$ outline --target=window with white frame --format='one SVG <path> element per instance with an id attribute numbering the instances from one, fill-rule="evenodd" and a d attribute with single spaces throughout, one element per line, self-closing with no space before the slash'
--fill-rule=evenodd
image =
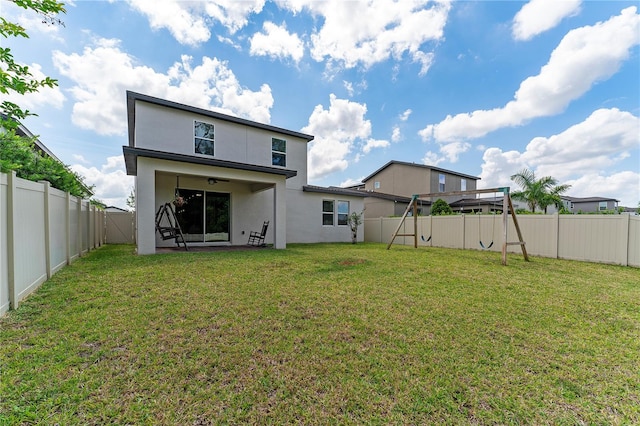
<path id="1" fill-rule="evenodd" d="M 194 121 L 194 152 L 197 154 L 201 154 L 205 155 L 214 156 L 214 125 L 212 124 L 199 121 Z"/>
<path id="2" fill-rule="evenodd" d="M 337 201 L 337 212 L 338 218 L 337 223 L 339 226 L 342 225 L 348 225 L 349 206 L 349 202 L 347 201 L 339 201 L 341 200 Z"/>
<path id="3" fill-rule="evenodd" d="M 375 181 L 374 184 L 374 189 L 380 189 L 380 183 L 379 181 Z"/>
<path id="4" fill-rule="evenodd" d="M 605 201 L 600 201 L 599 204 L 599 211 L 602 211 L 607 210 L 607 202 Z"/>
<path id="5" fill-rule="evenodd" d="M 334 226 L 334 200 L 322 200 L 322 224 L 326 226 Z"/>
<path id="6" fill-rule="evenodd" d="M 467 183 L 466 179 L 462 178 L 461 181 L 461 191 L 466 191 L 467 189 Z"/>
<path id="7" fill-rule="evenodd" d="M 276 138 L 272 138 L 272 165 L 282 167 L 286 167 L 286 140 Z"/>
<path id="8" fill-rule="evenodd" d="M 439 192 L 445 192 L 445 175 L 443 174 L 439 174 Z"/>

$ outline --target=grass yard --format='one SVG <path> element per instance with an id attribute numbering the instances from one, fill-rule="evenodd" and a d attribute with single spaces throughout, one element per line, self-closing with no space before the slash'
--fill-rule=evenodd
<path id="1" fill-rule="evenodd" d="M 387 252 L 383 244 L 290 245 L 287 250 L 262 250 L 134 256 L 132 246 L 104 246 L 60 271 L 17 309 L 0 318 L 0 424 L 170 424 L 193 425 L 254 423 L 259 424 L 640 424 L 640 269 L 539 258 L 527 263 L 518 255 L 509 255 L 509 266 L 501 266 L 500 253 L 396 246 Z"/>

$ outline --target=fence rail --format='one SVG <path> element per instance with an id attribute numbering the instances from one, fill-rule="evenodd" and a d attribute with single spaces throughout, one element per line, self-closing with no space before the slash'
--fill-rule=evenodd
<path id="1" fill-rule="evenodd" d="M 518 215 L 518 221 L 529 255 L 640 267 L 640 217 L 628 215 Z M 502 246 L 502 229 L 501 216 L 485 215 L 454 215 L 450 216 L 422 216 L 418 218 L 418 246 L 431 246 L 464 249 L 481 249 L 480 240 L 485 247 L 493 240 L 491 251 L 500 251 Z M 373 242 L 388 243 L 400 222 L 400 218 L 370 218 L 364 220 L 365 241 Z M 414 245 L 413 237 L 403 237 L 395 238 L 394 244 Z M 413 233 L 413 220 L 406 220 L 399 233 Z M 508 232 L 508 240 L 513 241 L 516 237 L 513 221 L 509 217 Z M 520 252 L 519 246 L 508 246 L 508 252 Z"/>
<path id="2" fill-rule="evenodd" d="M 49 182 L 34 182 L 18 178 L 13 171 L 9 174 L 0 173 L 0 316 L 10 309 L 16 309 L 20 302 L 60 269 L 85 253 L 105 243 L 105 213 L 93 206 L 88 201 L 50 187 Z"/>

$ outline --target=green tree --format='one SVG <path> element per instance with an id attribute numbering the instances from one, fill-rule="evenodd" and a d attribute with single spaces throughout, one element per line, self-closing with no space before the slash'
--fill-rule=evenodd
<path id="1" fill-rule="evenodd" d="M 558 207 L 561 203 L 560 195 L 568 190 L 572 186 L 568 185 L 559 185 L 556 179 L 550 176 L 547 176 L 537 179 L 534 172 L 528 169 L 524 169 L 519 172 L 511 176 L 511 180 L 520 186 L 522 190 L 512 192 L 511 197 L 514 199 L 526 202 L 531 212 L 535 212 L 537 206 L 546 213 L 548 206 L 554 204 Z"/>
<path id="2" fill-rule="evenodd" d="M 85 185 L 81 176 L 69 170 L 65 165 L 50 157 L 44 155 L 35 148 L 33 139 L 22 137 L 16 134 L 14 129 L 8 129 L 0 134 L 0 172 L 7 173 L 15 171 L 17 176 L 24 179 L 33 181 L 48 180 L 53 187 L 83 198 L 90 196 L 92 188 Z"/>
<path id="3" fill-rule="evenodd" d="M 52 87 L 57 86 L 57 80 L 47 77 L 42 80 L 35 79 L 27 67 L 16 62 L 10 48 L 0 46 L 0 93 L 7 95 L 14 93 L 22 95 L 35 92 L 44 87 Z M 60 13 L 66 13 L 63 3 L 52 0 L 9 0 L 18 6 L 36 13 L 40 15 L 44 24 L 51 25 L 59 24 L 64 25 L 56 16 Z M 6 100 L 0 104 L 0 112 L 6 117 L 0 117 L 0 126 L 6 129 L 15 128 L 17 124 L 15 120 L 21 120 L 30 115 L 36 115 L 14 103 Z M 24 27 L 0 17 L 0 35 L 5 38 L 14 37 L 29 37 Z"/>
<path id="4" fill-rule="evenodd" d="M 126 201 L 126 205 L 133 210 L 135 210 L 135 201 L 136 203 L 135 196 L 135 190 L 136 189 L 132 188 L 130 193 Z"/>
<path id="5" fill-rule="evenodd" d="M 453 211 L 449 204 L 445 201 L 441 199 L 437 199 L 433 204 L 431 208 L 431 215 L 448 215 L 453 214 Z"/>

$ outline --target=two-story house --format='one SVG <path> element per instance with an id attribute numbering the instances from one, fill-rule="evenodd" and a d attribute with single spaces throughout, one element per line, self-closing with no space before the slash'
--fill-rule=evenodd
<path id="1" fill-rule="evenodd" d="M 174 245 L 174 240 L 163 241 L 155 230 L 155 217 L 159 207 L 178 198 L 185 203 L 175 207 L 186 242 L 190 245 L 245 245 L 251 231 L 260 230 L 264 221 L 269 221 L 266 242 L 278 249 L 286 248 L 287 242 L 347 242 L 352 240 L 346 217 L 351 213 L 363 211 L 364 194 L 354 190 L 307 186 L 307 145 L 314 136 L 133 92 L 127 92 L 127 104 L 129 145 L 123 147 L 127 173 L 136 177 L 137 248 L 139 255 L 156 253 L 156 248 Z M 358 239 L 363 241 L 363 229 L 359 229 Z"/>
<path id="2" fill-rule="evenodd" d="M 402 215 L 413 194 L 433 194 L 457 191 L 472 191 L 477 189 L 478 177 L 465 174 L 432 166 L 392 160 L 387 163 L 367 177 L 363 179 L 363 184 L 358 188 L 368 193 L 365 202 L 365 216 L 370 218 Z M 477 200 L 475 194 L 466 195 L 421 197 L 419 204 L 420 214 L 429 214 L 431 204 L 439 198 L 450 204 L 455 211 L 464 213 L 473 211 L 477 212 L 481 210 L 487 212 L 492 210 L 494 202 Z"/>

